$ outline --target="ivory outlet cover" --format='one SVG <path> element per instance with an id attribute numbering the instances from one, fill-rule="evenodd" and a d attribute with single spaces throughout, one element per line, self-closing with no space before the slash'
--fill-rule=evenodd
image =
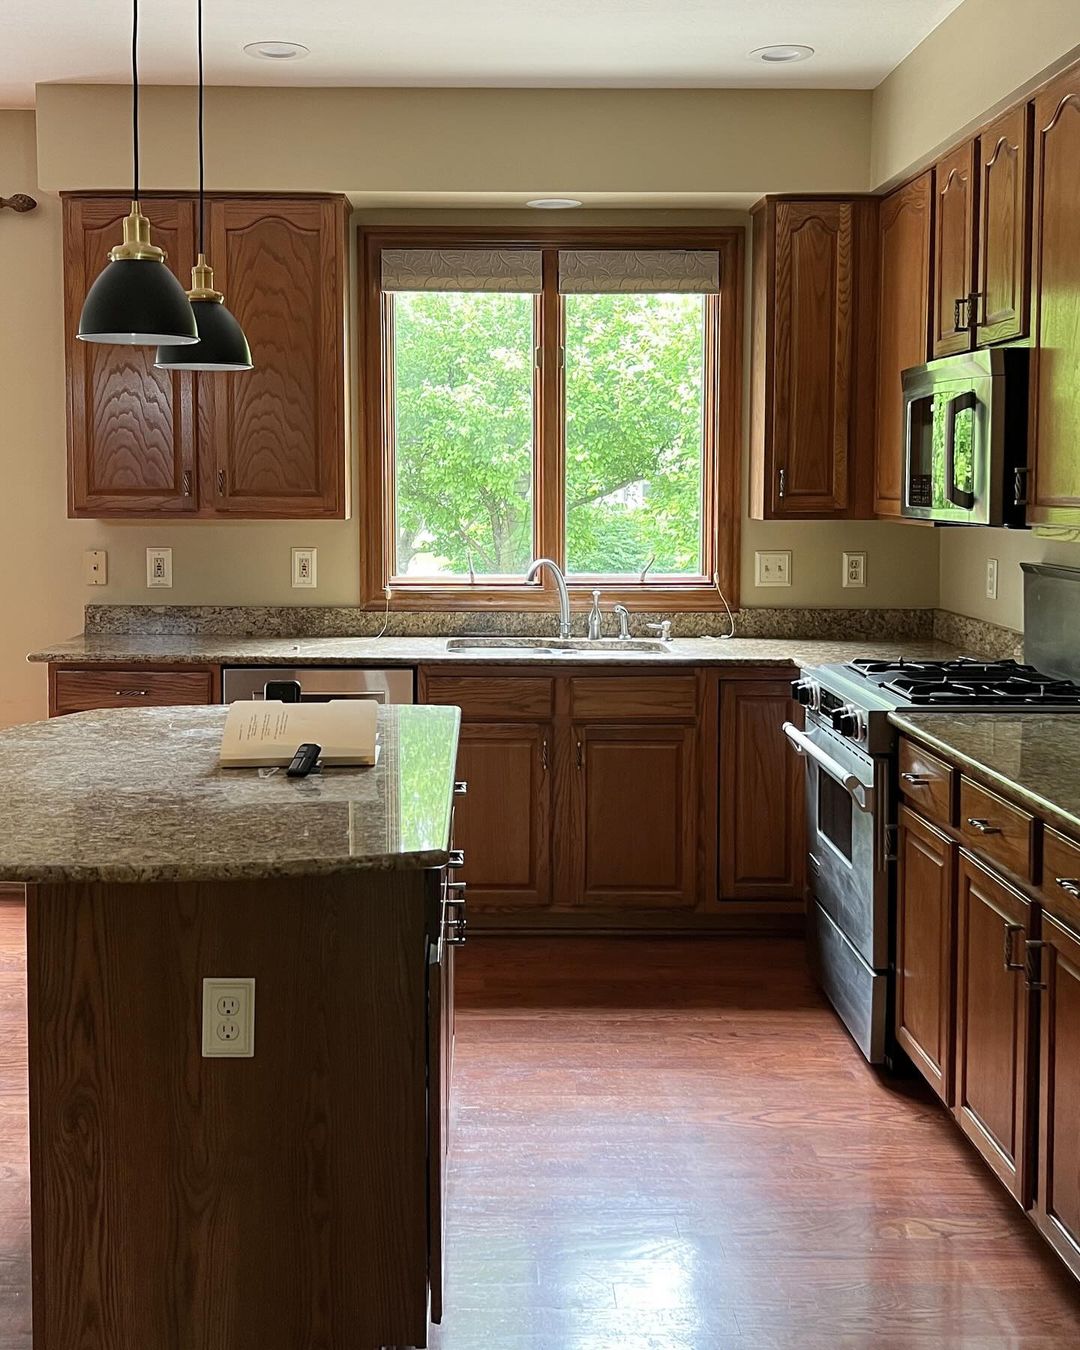
<path id="1" fill-rule="evenodd" d="M 315 588 L 317 584 L 317 549 L 295 547 L 291 550 L 292 570 L 292 587 L 297 588 Z"/>
<path id="2" fill-rule="evenodd" d="M 172 559 L 172 547 L 147 547 L 146 552 L 146 584 L 148 588 L 171 588 L 173 584 Z"/>
<path id="3" fill-rule="evenodd" d="M 791 587 L 791 551 L 777 551 L 773 552 L 758 551 L 755 553 L 756 583 L 757 587 Z"/>

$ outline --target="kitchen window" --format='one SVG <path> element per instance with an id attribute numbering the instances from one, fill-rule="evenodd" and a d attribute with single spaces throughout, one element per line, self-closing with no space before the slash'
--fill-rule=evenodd
<path id="1" fill-rule="evenodd" d="M 362 550 L 365 603 L 380 607 L 389 585 L 397 609 L 547 608 L 549 577 L 539 587 L 523 583 L 533 557 L 551 556 L 564 568 L 577 607 L 585 606 L 594 587 L 638 610 L 713 608 L 736 600 L 739 428 L 741 398 L 741 230 L 682 232 L 579 232 L 522 236 L 379 230 L 363 234 L 364 392 Z"/>

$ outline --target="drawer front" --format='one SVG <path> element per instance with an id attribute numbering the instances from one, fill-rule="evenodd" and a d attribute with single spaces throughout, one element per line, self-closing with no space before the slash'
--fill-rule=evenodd
<path id="1" fill-rule="evenodd" d="M 576 677 L 571 679 L 571 713 L 575 719 L 627 721 L 639 719 L 654 720 L 694 718 L 697 714 L 697 682 L 694 676 L 675 676 L 669 677 L 630 678 Z"/>
<path id="2" fill-rule="evenodd" d="M 212 681 L 210 672 L 205 670 L 162 671 L 158 670 L 120 670 L 95 668 L 86 670 L 56 670 L 55 677 L 53 715 L 100 709 L 145 706 L 206 705 L 212 703 Z"/>
<path id="3" fill-rule="evenodd" d="M 1033 879 L 1033 849 L 1034 821 L 1033 817 L 965 777 L 961 779 L 959 828 L 966 847 L 1002 865 L 1016 875 L 1028 880 Z"/>
<path id="4" fill-rule="evenodd" d="M 544 677 L 491 677 L 428 675 L 426 682 L 426 702 L 460 707 L 464 718 L 491 721 L 526 721 L 549 720 L 553 710 L 553 679 Z"/>
<path id="5" fill-rule="evenodd" d="M 915 805 L 927 816 L 940 824 L 952 825 L 955 772 L 947 763 L 923 748 L 917 743 L 902 737 L 900 744 L 900 786 L 902 794 L 911 804 Z"/>
<path id="6" fill-rule="evenodd" d="M 1080 928 L 1080 845 L 1046 826 L 1043 833 L 1043 859 L 1041 891 L 1047 906 L 1067 922 Z"/>

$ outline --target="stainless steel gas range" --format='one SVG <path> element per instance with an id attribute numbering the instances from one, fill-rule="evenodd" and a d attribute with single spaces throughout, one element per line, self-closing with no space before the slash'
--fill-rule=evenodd
<path id="1" fill-rule="evenodd" d="M 898 709 L 965 711 L 1080 711 L 1080 685 L 1021 663 L 964 658 L 947 661 L 856 661 L 804 670 L 792 693 L 805 710 L 805 731 L 786 721 L 782 729 L 796 752 L 805 758 L 808 849 L 808 926 L 811 957 L 820 984 L 869 1062 L 891 1062 L 891 976 L 898 783 L 896 757 L 897 735 L 888 715 Z"/>

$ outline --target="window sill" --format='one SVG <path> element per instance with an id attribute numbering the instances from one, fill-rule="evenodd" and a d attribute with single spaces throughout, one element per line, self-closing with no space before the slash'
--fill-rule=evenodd
<path id="1" fill-rule="evenodd" d="M 480 611 L 550 612 L 557 608 L 558 598 L 554 587 L 519 584 L 492 585 L 391 583 L 390 610 L 397 612 L 457 612 Z M 714 586 L 699 579 L 683 583 L 628 584 L 624 582 L 595 580 L 568 582 L 571 611 L 584 614 L 591 606 L 593 589 L 601 590 L 603 605 L 623 604 L 631 612 L 663 613 L 724 611 L 724 602 Z M 386 596 L 381 592 L 364 597 L 363 608 L 381 612 L 386 606 Z M 724 591 L 728 603 L 733 610 L 737 605 L 736 589 L 733 585 Z"/>

